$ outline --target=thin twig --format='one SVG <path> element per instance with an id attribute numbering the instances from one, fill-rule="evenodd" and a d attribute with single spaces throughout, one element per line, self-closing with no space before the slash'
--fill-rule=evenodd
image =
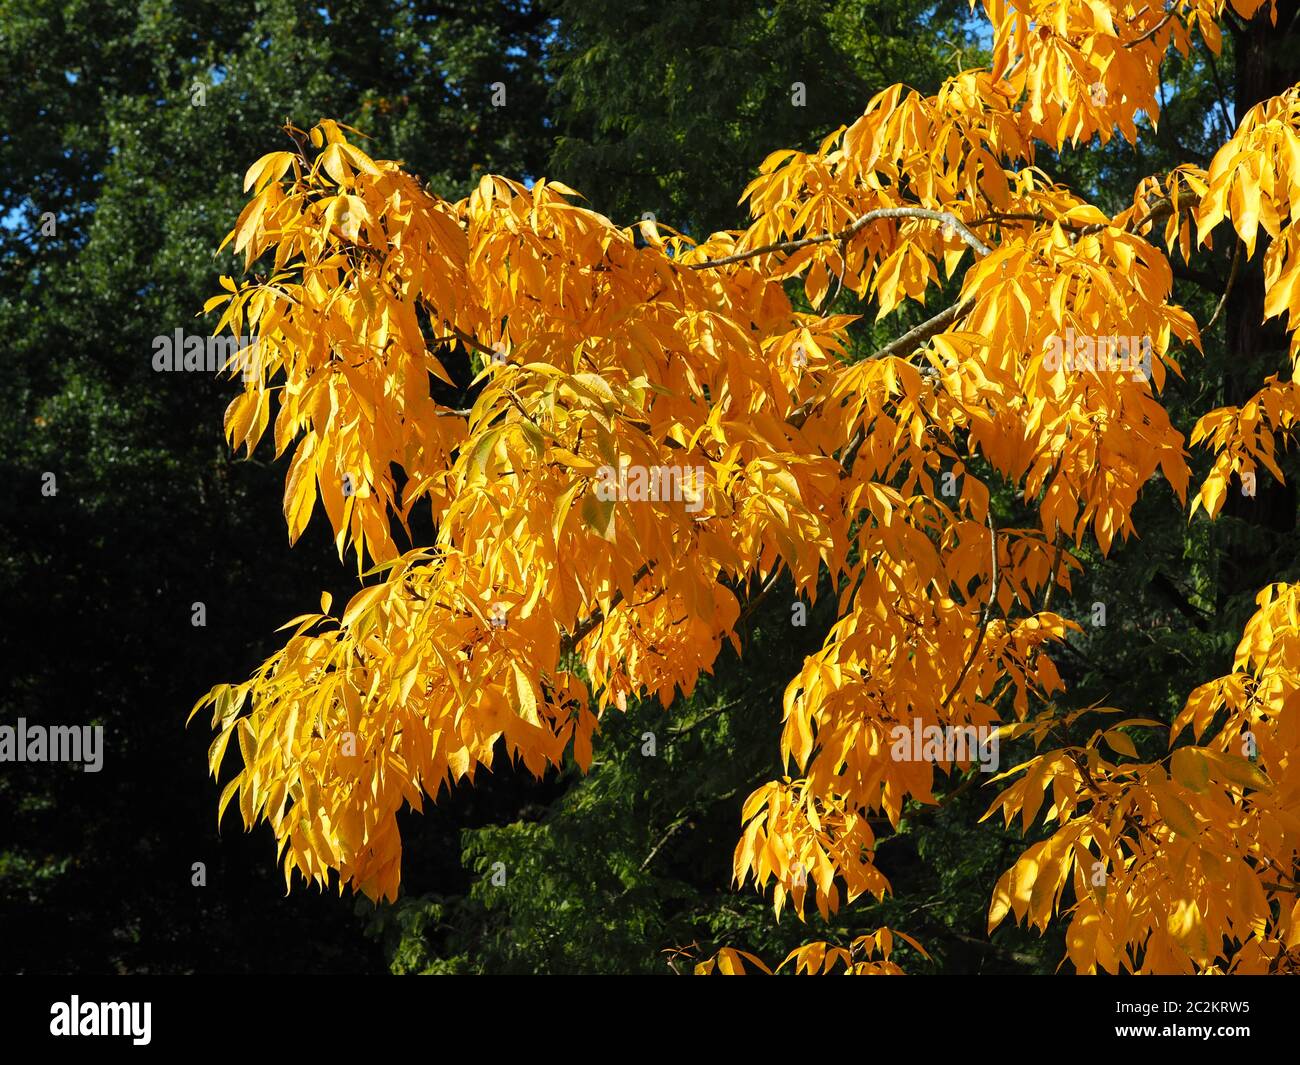
<path id="1" fill-rule="evenodd" d="M 939 222 L 950 228 L 980 256 L 991 255 L 992 249 L 987 245 L 951 212 L 911 207 L 897 207 L 868 211 L 846 227 L 833 233 L 810 236 L 791 241 L 777 242 L 721 258 L 690 264 L 692 270 L 709 269 L 741 262 L 754 257 L 776 252 L 788 253 L 819 244 L 835 241 L 845 242 L 869 223 L 878 220 L 915 218 Z"/>
<path id="2" fill-rule="evenodd" d="M 940 332 L 967 311 L 975 303 L 972 298 L 952 304 L 944 310 L 884 346 L 871 355 L 869 359 L 878 359 L 888 357 L 910 346 L 914 347 Z"/>
<path id="3" fill-rule="evenodd" d="M 491 357 L 498 355 L 498 351 L 483 344 L 457 328 L 451 326 L 451 335 L 444 337 L 435 338 L 430 342 L 435 345 L 448 342 L 454 339 L 458 340 L 467 346 Z"/>
<path id="4" fill-rule="evenodd" d="M 1226 306 L 1226 302 L 1232 290 L 1239 271 L 1241 258 L 1242 243 L 1239 239 L 1235 245 L 1229 276 L 1224 290 L 1213 314 L 1203 331 L 1207 333 L 1212 329 Z"/>
<path id="5" fill-rule="evenodd" d="M 1226 102 L 1226 94 L 1217 67 L 1214 56 L 1203 36 L 1201 42 L 1207 57 L 1220 107 L 1225 121 L 1225 137 L 1231 137 L 1236 125 L 1230 116 Z"/>
<path id="6" fill-rule="evenodd" d="M 1178 193 L 1176 201 L 1167 196 L 1156 201 L 1153 206 L 1152 200 L 1148 200 L 1148 213 L 1139 220 L 1124 227 L 1130 232 L 1136 232 L 1150 223 L 1158 221 L 1183 208 L 1197 205 L 1200 201 L 1200 196 L 1190 190 L 1183 190 Z M 1089 227 L 1089 231 L 1099 231 L 1107 227 L 1103 224 Z"/>
<path id="7" fill-rule="evenodd" d="M 1063 554 L 1064 542 L 1060 537 L 1059 527 L 1054 536 L 1056 543 L 1055 550 L 1048 576 L 1048 587 L 1044 599 L 1042 610 L 1045 612 L 1049 610 L 1052 602 L 1054 592 L 1057 586 L 1056 575 Z"/>
<path id="8" fill-rule="evenodd" d="M 678 738 L 687 734 L 697 727 L 720 714 L 732 709 L 741 704 L 745 700 L 737 699 L 719 706 L 715 708 L 681 728 L 669 729 L 669 737 Z"/>
<path id="9" fill-rule="evenodd" d="M 967 224 L 972 228 L 1008 221 L 1024 221 L 1042 224 L 1056 224 L 1067 230 L 1078 233 L 1082 233 L 1089 227 L 1078 223 L 1074 223 L 1061 219 L 1054 219 L 1040 213 L 1016 212 L 1008 213 L 991 213 L 973 221 Z"/>
<path id="10" fill-rule="evenodd" d="M 909 346 L 917 345 L 942 331 L 969 309 L 973 301 L 968 300 L 956 302 L 866 357 L 865 361 L 888 357 Z M 817 399 L 809 399 L 794 410 L 786 419 L 787 423 L 797 428 L 802 427 L 811 413 L 821 402 Z"/>
<path id="11" fill-rule="evenodd" d="M 758 592 L 748 600 L 745 610 L 741 613 L 732 628 L 737 630 L 742 623 L 750 617 L 771 591 L 781 576 L 781 568 L 778 566 L 773 568 L 767 580 L 763 583 Z"/>
<path id="12" fill-rule="evenodd" d="M 605 620 L 606 611 L 598 607 L 585 620 L 577 625 L 572 633 L 566 634 L 561 643 L 562 652 L 573 651 L 580 642 Z M 632 584 L 634 586 L 651 573 L 657 564 L 653 560 L 646 563 L 634 574 Z M 609 607 L 611 611 L 624 601 L 623 591 L 618 590 L 610 600 Z"/>
<path id="13" fill-rule="evenodd" d="M 940 713 L 946 712 L 953 699 L 959 691 L 983 644 L 996 599 L 999 576 L 997 558 L 997 534 L 990 509 L 987 519 L 991 537 L 991 583 L 988 601 L 981 608 L 978 636 L 952 688 L 940 705 Z"/>
<path id="14" fill-rule="evenodd" d="M 1169 12 L 1153 27 L 1141 36 L 1132 41 L 1125 44 L 1125 48 L 1131 48 L 1153 37 L 1170 21 L 1173 16 L 1173 12 Z"/>

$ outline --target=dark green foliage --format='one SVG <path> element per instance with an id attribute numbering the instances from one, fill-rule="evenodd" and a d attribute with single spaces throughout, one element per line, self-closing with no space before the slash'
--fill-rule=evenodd
<path id="1" fill-rule="evenodd" d="M 714 230 L 744 225 L 739 195 L 767 154 L 784 146 L 813 150 L 828 133 L 854 119 L 874 93 L 899 80 L 930 92 L 954 67 L 969 6 L 947 0 L 919 5 L 901 0 L 782 0 L 769 4 L 724 0 L 667 3 L 639 0 L 610 4 L 594 0 L 554 0 L 552 10 L 558 18 L 555 175 L 581 189 L 596 209 L 625 225 L 651 212 L 657 220 L 700 239 Z"/>
<path id="2" fill-rule="evenodd" d="M 220 436 L 230 383 L 198 374 L 158 374 L 151 369 L 152 338 L 179 328 L 203 334 L 214 324 L 194 317 L 233 259 L 212 254 L 242 206 L 242 173 L 253 160 L 284 142 L 277 125 L 332 116 L 357 124 L 450 195 L 473 186 L 476 170 L 536 171 L 550 143 L 541 126 L 543 18 L 531 4 L 461 3 L 452 19 L 440 5 L 365 2 L 323 5 L 275 0 L 258 4 L 96 2 L 7 4 L 0 16 L 0 270 L 0 319 L 6 372 L 0 382 L 0 473 L 6 486 L 0 517 L 0 591 L 9 613 L 0 635 L 2 719 L 104 725 L 107 754 L 99 775 L 59 766 L 5 765 L 0 773 L 0 929 L 7 968 L 18 970 L 374 970 L 383 964 L 344 901 L 298 892 L 286 900 L 269 835 L 242 836 L 234 816 L 215 832 L 216 784 L 204 780 L 207 722 L 183 729 L 189 707 L 212 683 L 248 674 L 275 646 L 274 629 L 329 587 L 344 594 L 354 581 L 318 525 L 290 552 L 279 515 L 284 471 L 263 453 L 251 463 L 233 461 Z M 500 113 L 482 105 L 494 80 L 508 82 L 512 107 Z M 191 864 L 206 862 L 208 887 L 191 887 Z M 40 491 L 44 471 L 55 472 L 59 494 L 47 499 Z M 192 603 L 206 604 L 207 627 L 191 626 Z M 41 234 L 44 211 L 57 215 L 54 237 Z"/>
<path id="3" fill-rule="evenodd" d="M 285 899 L 269 832 L 214 831 L 217 785 L 203 779 L 206 721 L 182 728 L 189 706 L 214 682 L 243 677 L 277 645 L 275 626 L 314 604 L 322 587 L 344 598 L 354 583 L 318 520 L 290 552 L 280 516 L 284 463 L 233 461 L 220 437 L 229 384 L 193 374 L 155 374 L 149 363 L 154 335 L 211 328 L 195 315 L 233 260 L 212 253 L 239 211 L 244 168 L 283 141 L 278 124 L 338 117 L 373 136 L 373 155 L 403 160 L 444 196 L 461 195 L 485 172 L 561 178 L 620 223 L 647 213 L 696 237 L 745 222 L 736 198 L 766 154 L 781 146 L 812 148 L 893 80 L 925 90 L 979 57 L 965 0 L 916 6 L 893 0 L 455 2 L 227 3 L 28 0 L 0 5 L 0 315 L 5 373 L 0 379 L 0 591 L 9 617 L 0 632 L 0 719 L 104 724 L 108 749 L 102 773 L 13 764 L 0 766 L 0 931 L 9 970 L 167 971 L 689 972 L 689 957 L 731 944 L 777 962 L 796 943 L 891 926 L 918 937 L 934 958 L 900 955 L 909 972 L 1053 972 L 1063 954 L 1058 927 L 1042 938 L 1007 925 L 985 937 L 989 891 L 1026 840 L 982 816 L 998 786 L 954 780 L 941 807 L 910 807 L 897 834 L 881 823 L 878 862 L 895 893 L 881 902 L 865 899 L 832 919 L 772 919 L 769 898 L 730 883 L 742 801 L 753 787 L 780 774 L 781 690 L 831 624 L 834 596 L 824 588 L 804 627 L 792 626 L 790 587 L 779 582 L 748 618 L 742 657 L 727 651 L 692 697 L 606 716 L 589 775 L 572 766 L 537 783 L 507 764 L 403 818 L 405 896 L 389 907 L 297 890 Z M 1091 544 L 1078 551 L 1085 574 L 1052 605 L 1084 628 L 1057 657 L 1072 707 L 1101 703 L 1168 720 L 1191 688 L 1225 669 L 1259 582 L 1297 577 L 1294 497 L 1270 495 L 1269 509 L 1235 500 L 1218 523 L 1191 522 L 1166 483 L 1148 485 L 1135 517 L 1142 536 L 1101 557 Z M 1213 66 L 1202 49 L 1168 64 L 1163 121 L 1138 149 L 1113 141 L 1038 161 L 1112 211 L 1127 204 L 1140 177 L 1211 157 L 1253 68 L 1230 48 Z M 1199 354 L 1187 351 L 1166 396 L 1179 429 L 1282 361 L 1272 334 L 1243 332 L 1257 276 L 1246 272 Z M 1207 323 L 1227 283 L 1233 244 L 1221 238 L 1213 254 L 1177 271 L 1179 298 Z M 856 326 L 859 356 L 931 311 L 909 310 L 910 320 Z M 997 499 L 999 521 L 1018 522 L 1028 512 L 1004 491 Z M 191 863 L 206 862 L 208 887 L 191 887 Z M 207 627 L 190 626 L 192 603 L 206 604 Z M 45 471 L 57 474 L 58 495 L 41 496 Z M 506 107 L 490 105 L 494 83 L 506 87 Z M 1106 626 L 1092 625 L 1093 603 L 1106 605 Z"/>

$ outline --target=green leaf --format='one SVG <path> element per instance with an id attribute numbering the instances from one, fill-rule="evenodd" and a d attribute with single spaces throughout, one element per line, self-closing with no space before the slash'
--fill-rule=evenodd
<path id="1" fill-rule="evenodd" d="M 1242 787 L 1260 790 L 1268 790 L 1272 788 L 1272 781 L 1250 761 L 1243 757 L 1203 748 L 1205 757 L 1220 769 L 1223 775 L 1230 781 Z"/>
<path id="2" fill-rule="evenodd" d="M 1200 829 L 1190 807 L 1164 784 L 1152 784 L 1150 788 L 1160 814 L 1165 823 L 1178 834 L 1193 838 L 1199 835 Z"/>
<path id="3" fill-rule="evenodd" d="M 1202 749 L 1191 747 L 1184 747 L 1175 751 L 1171 759 L 1171 776 L 1190 790 L 1198 793 L 1206 790 L 1209 783 L 1209 764 Z"/>
<path id="4" fill-rule="evenodd" d="M 602 501 L 592 491 L 584 497 L 581 512 L 582 518 L 591 530 L 604 540 L 611 542 L 615 541 L 615 523 L 614 512 L 615 504 L 614 500 Z"/>

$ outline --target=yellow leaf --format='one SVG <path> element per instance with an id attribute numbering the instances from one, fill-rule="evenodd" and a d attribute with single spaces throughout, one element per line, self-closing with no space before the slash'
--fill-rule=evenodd
<path id="1" fill-rule="evenodd" d="M 384 584 L 379 584 L 364 589 L 357 593 L 351 600 L 346 608 L 341 620 L 342 627 L 347 627 L 351 625 L 365 612 L 373 607 L 388 592 L 388 586 Z"/>
<path id="2" fill-rule="evenodd" d="M 1200 830 L 1194 815 L 1189 806 L 1166 785 L 1158 783 L 1150 783 L 1149 789 L 1155 801 L 1160 814 L 1167 825 L 1177 833 L 1191 839 L 1199 835 Z"/>
<path id="3" fill-rule="evenodd" d="M 588 527 L 599 537 L 610 542 L 615 541 L 615 502 L 611 500 L 600 500 L 594 492 L 588 492 L 584 497 L 581 509 L 581 516 Z"/>
<path id="4" fill-rule="evenodd" d="M 531 683 L 517 662 L 511 661 L 511 668 L 514 682 L 511 701 L 512 707 L 516 714 L 532 725 L 541 726 L 536 697 Z"/>
<path id="5" fill-rule="evenodd" d="M 1193 792 L 1202 792 L 1207 789 L 1209 781 L 1209 765 L 1202 750 L 1198 748 L 1185 747 L 1174 751 L 1171 760 L 1171 774 L 1175 780 Z"/>
<path id="6" fill-rule="evenodd" d="M 1268 790 L 1272 788 L 1272 781 L 1249 760 L 1240 756 L 1217 751 L 1204 747 L 1202 756 L 1212 762 L 1228 780 L 1243 787 L 1258 790 Z"/>

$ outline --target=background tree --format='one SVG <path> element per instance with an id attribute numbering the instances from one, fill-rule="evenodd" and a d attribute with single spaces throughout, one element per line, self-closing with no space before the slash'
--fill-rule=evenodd
<path id="1" fill-rule="evenodd" d="M 209 252 L 237 204 L 244 159 L 275 146 L 277 122 L 339 113 L 360 124 L 443 192 L 467 191 L 483 171 L 546 173 L 556 128 L 583 124 L 581 109 L 547 106 L 556 15 L 533 5 L 263 5 L 255 18 L 218 4 L 22 6 L 3 11 L 5 82 L 3 277 L 10 409 L 22 413 L 4 423 L 6 467 L 13 483 L 34 488 L 3 503 L 6 597 L 25 624 L 6 628 L 5 720 L 99 721 L 111 737 L 108 768 L 96 778 L 11 765 L 0 780 L 5 811 L 2 912 L 11 967 L 23 969 L 357 968 L 382 964 L 344 902 L 284 900 L 265 873 L 263 842 L 215 832 L 203 796 L 183 797 L 186 768 L 201 756 L 201 738 L 173 729 L 171 708 L 187 700 L 195 674 L 216 678 L 252 664 L 269 650 L 273 624 L 323 580 L 347 586 L 322 536 L 311 534 L 268 576 L 238 560 L 270 557 L 284 542 L 259 516 L 278 494 L 278 474 L 257 462 L 233 468 L 210 428 L 223 388 L 200 377 L 162 379 L 149 368 L 151 338 L 178 326 L 202 329 L 191 317 L 220 272 Z M 472 883 L 454 845 L 461 827 L 539 816 L 557 791 L 505 773 L 494 790 L 481 785 L 424 819 L 410 880 L 459 899 Z M 762 82 L 773 106 L 790 96 L 764 53 L 764 47 L 736 54 L 735 81 Z M 809 108 L 781 107 L 810 136 L 829 119 L 828 95 L 814 70 Z M 106 638 L 72 645 L 59 639 L 73 615 Z M 170 546 L 153 553 L 122 549 L 166 528 Z M 55 470 L 62 496 L 41 499 L 39 472 Z M 690 94 L 695 110 L 726 110 L 711 90 Z M 201 893 L 190 885 L 190 865 L 204 859 L 210 883 Z M 209 608 L 206 628 L 186 627 L 197 599 Z M 700 194 L 718 190 L 714 172 L 692 176 Z M 672 160 L 656 157 L 645 168 L 668 181 Z M 508 106 L 491 107 L 492 84 L 507 84 Z M 856 70 L 860 61 L 835 50 L 839 70 Z M 388 907 L 364 919 L 388 929 Z M 731 129 L 753 136 L 732 114 Z"/>
<path id="2" fill-rule="evenodd" d="M 683 738 L 656 706 L 628 709 L 633 721 L 609 718 L 590 774 L 564 773 L 564 799 L 525 810 L 522 821 L 465 832 L 462 864 L 478 874 L 468 894 L 423 890 L 446 855 L 414 823 L 407 840 L 403 895 L 394 908 L 380 907 L 375 918 L 401 970 L 668 971 L 659 945 L 725 939 L 777 954 L 799 942 L 805 930 L 789 923 L 773 926 L 760 899 L 731 891 L 726 856 L 734 839 L 736 787 L 773 771 L 778 689 L 833 620 L 821 602 L 810 612 L 806 629 L 791 628 L 792 588 L 778 584 L 745 622 L 755 648 L 740 662 L 725 654 L 713 680 L 680 704 Z M 561 6 L 555 175 L 581 188 L 596 210 L 632 222 L 648 211 L 700 234 L 744 222 L 733 193 L 752 173 L 753 160 L 787 143 L 811 144 L 843 117 L 840 103 L 900 78 L 931 88 L 954 66 L 956 41 L 970 49 L 964 6 L 922 14 L 880 5 L 778 5 L 767 14 L 754 7 L 678 4 L 664 21 L 660 12 L 579 3 Z M 1013 853 L 1013 843 L 993 825 L 971 838 L 969 808 L 910 823 L 882 860 L 905 903 L 881 906 L 881 923 L 922 919 L 936 958 L 952 970 L 1051 969 L 1053 948 L 1009 929 L 993 952 L 981 939 L 985 910 L 982 886 Z M 518 873 L 504 892 L 490 883 L 490 865 L 499 858 Z M 641 755 L 641 735 L 656 729 L 659 757 Z M 804 80 L 806 107 L 792 105 L 791 82 Z M 676 47 L 683 34 L 703 40 L 699 48 Z M 910 32 L 915 21 L 928 27 L 924 36 Z"/>
<path id="3" fill-rule="evenodd" d="M 1229 663 L 1242 624 L 1253 608 L 1253 591 L 1228 591 L 1225 584 L 1239 552 L 1261 558 L 1264 572 L 1295 580 L 1295 537 L 1278 537 L 1236 513 L 1256 503 L 1234 492 L 1217 523 L 1188 525 L 1158 482 L 1138 500 L 1135 519 L 1143 538 L 1115 546 L 1108 557 L 1086 543 L 1077 552 L 1084 564 L 1072 594 L 1059 593 L 1057 607 L 1082 625 L 1059 662 L 1074 708 L 1113 702 L 1171 721 L 1187 691 Z M 1005 924 L 986 940 L 983 888 L 1013 854 L 1014 843 L 990 821 L 971 829 L 985 802 L 969 789 L 929 816 L 905 817 L 897 837 L 878 856 L 900 899 L 860 906 L 859 926 L 883 924 L 916 929 L 943 971 L 1053 970 L 1064 949 L 1055 925 L 1039 940 Z M 1143 136 L 1134 144 L 1093 139 L 1088 151 L 1044 152 L 1051 169 L 1109 212 L 1118 212 L 1142 176 L 1190 161 L 1205 166 L 1245 113 L 1233 101 L 1258 98 L 1256 69 L 1281 61 L 1285 48 L 1268 54 L 1258 43 L 1295 29 L 1284 12 L 1275 28 L 1263 12 L 1245 25 L 1228 14 L 1218 59 L 1199 41 L 1186 58 L 1172 49 L 1165 58 L 1160 127 L 1139 116 Z M 539 899 L 559 904 L 569 927 L 597 911 L 582 935 L 558 938 L 565 945 L 600 942 L 604 948 L 574 964 L 627 969 L 632 963 L 599 934 L 633 906 L 633 893 L 593 895 L 587 864 L 598 849 L 541 845 L 546 861 L 526 864 L 528 888 L 501 893 L 480 882 L 476 907 L 455 899 L 407 897 L 398 906 L 408 912 L 400 947 L 403 965 L 437 965 L 438 954 L 456 954 L 459 964 L 484 964 L 480 938 L 491 926 L 521 963 L 543 972 L 557 963 L 541 952 L 541 937 L 509 934 L 513 926 L 538 924 Z M 1223 242 L 1203 250 L 1196 268 L 1173 259 L 1177 299 L 1214 327 L 1204 332 L 1205 353 L 1182 363 L 1185 377 L 1170 381 L 1164 400 L 1178 429 L 1189 435 L 1198 414 L 1224 395 L 1222 382 L 1241 367 L 1241 350 L 1225 341 L 1225 319 L 1220 304 L 1233 270 L 1233 244 Z M 803 934 L 799 927 L 774 931 L 751 896 L 735 895 L 722 910 L 727 923 L 694 922 L 663 938 L 671 942 L 747 943 L 766 957 L 781 957 Z M 519 863 L 525 849 L 508 838 L 589 831 L 605 847 L 610 833 L 589 807 L 570 803 L 551 811 L 540 828 L 528 823 L 468 835 L 467 862 L 497 851 Z M 726 810 L 710 822 L 683 821 L 669 844 L 692 854 L 688 870 L 725 850 L 732 821 Z M 751 671 L 772 664 L 775 677 L 788 667 L 782 655 L 789 629 L 784 585 L 749 621 L 757 630 L 770 623 L 777 637 L 746 661 Z M 655 767 L 635 754 L 636 725 L 627 740 L 612 739 L 576 792 L 596 787 L 605 775 Z M 644 837 L 619 860 L 628 869 L 658 841 L 649 824 L 678 825 L 674 809 L 659 818 L 639 816 L 632 824 Z M 704 757 L 720 765 L 734 762 L 737 742 L 731 737 Z M 1237 276 L 1233 287 L 1254 286 L 1254 304 L 1262 301 L 1262 276 Z M 587 182 L 562 174 L 587 190 L 604 174 L 592 158 Z M 1145 756 L 1161 754 L 1163 744 L 1134 736 Z M 647 969 L 662 964 L 647 947 L 635 955 Z M 639 121 L 664 112 L 658 101 L 645 101 Z M 1105 605 L 1108 624 L 1091 624 L 1094 603 Z M 1278 457 L 1291 478 L 1296 473 L 1290 453 Z M 416 918 L 427 906 L 436 907 L 437 922 Z M 614 112 L 609 127 L 639 120 Z M 623 725 L 617 717 L 606 726 L 622 737 Z M 1195 469 L 1204 473 L 1207 459 L 1194 453 Z M 754 764 L 761 767 L 766 753 L 759 743 Z M 612 216 L 634 218 L 639 213 L 631 207 Z M 699 694 L 680 711 L 690 718 Z M 693 735 L 711 738 L 715 730 L 701 727 Z M 1237 42 L 1250 39 L 1248 61 Z M 752 916 L 743 926 L 737 923 L 741 910 Z M 633 205 L 651 193 L 626 197 Z M 663 154 L 646 152 L 653 165 Z"/>
<path id="4" fill-rule="evenodd" d="M 262 639 L 308 591 L 344 578 L 325 537 L 313 536 L 266 573 L 253 562 L 282 552 L 283 534 L 260 519 L 279 496 L 279 472 L 258 462 L 235 468 L 210 427 L 227 400 L 211 375 L 154 373 L 151 340 L 174 330 L 206 331 L 194 314 L 222 271 L 211 254 L 238 203 L 245 161 L 278 145 L 277 125 L 335 112 L 363 123 L 413 167 L 448 189 L 472 187 L 476 171 L 540 171 L 551 141 L 543 123 L 545 17 L 531 4 L 305 3 L 271 0 L 254 7 L 204 2 L 5 5 L 0 16 L 0 174 L 0 308 L 6 364 L 0 462 L 9 490 L 0 506 L 3 594 L 15 620 L 0 635 L 6 669 L 0 687 L 5 722 L 101 723 L 106 729 L 106 764 L 97 776 L 58 766 L 7 764 L 0 774 L 0 912 L 8 967 L 19 970 L 382 970 L 383 958 L 346 905 L 327 898 L 288 902 L 265 869 L 263 841 L 216 831 L 210 800 L 183 785 L 205 744 L 176 727 L 174 708 L 190 701 L 194 679 L 250 667 L 267 652 Z M 510 108 L 495 109 L 487 102 L 498 79 L 510 84 Z M 190 886 L 195 861 L 207 865 L 207 888 Z M 45 470 L 57 474 L 57 496 L 40 494 Z M 190 625 L 195 601 L 206 605 L 206 628 Z"/>
<path id="5" fill-rule="evenodd" d="M 1184 501 L 1190 475 L 1179 434 L 1158 398 L 1182 348 L 1202 349 L 1197 321 L 1173 301 L 1170 261 L 1145 238 L 1157 229 L 1186 262 L 1227 218 L 1250 259 L 1267 232 L 1265 316 L 1300 320 L 1296 232 L 1285 227 L 1300 190 L 1294 166 L 1299 86 L 1252 108 L 1207 169 L 1185 164 L 1139 181 L 1130 206 L 1110 217 L 1038 168 L 1036 144 L 1138 138 L 1137 115 L 1155 115 L 1163 53 L 1205 34 L 1214 53 L 1224 4 L 1191 0 L 1168 12 L 1071 8 L 1048 0 L 1021 10 L 994 3 L 992 69 L 960 71 L 930 96 L 892 85 L 812 152 L 774 151 L 745 190 L 754 221 L 699 242 L 643 221 L 639 236 L 573 204 L 566 184 L 488 178 L 453 204 L 349 144 L 347 128 L 326 120 L 249 168 L 250 201 L 227 238 L 247 268 L 274 252 L 271 281 L 223 282 L 221 327 L 256 330 L 261 348 L 224 420 L 228 440 L 251 454 L 275 415 L 276 455 L 293 449 L 283 506 L 292 541 L 305 529 L 319 496 L 339 549 L 378 576 L 334 616 L 329 595 L 247 682 L 212 689 L 212 775 L 237 737 L 242 766 L 220 799 L 275 830 L 285 875 L 396 900 L 403 858 L 397 813 L 507 758 L 538 776 L 572 762 L 588 770 L 600 714 L 633 698 L 690 695 L 728 640 L 738 653 L 741 603 L 786 575 L 811 600 L 828 574 L 838 620 L 784 691 L 780 775 L 745 799 L 734 873 L 802 915 L 810 898 L 825 919 L 860 896 L 891 893 L 875 856 L 909 803 L 940 805 L 933 789 L 972 769 L 973 752 L 898 753 L 911 733 L 987 731 L 1034 744 L 990 809 L 1011 822 L 1057 824 L 999 877 L 988 919 L 1044 929 L 1059 911 L 1079 971 L 1277 971 L 1291 967 L 1300 911 L 1291 912 L 1300 821 L 1289 811 L 1296 689 L 1292 619 L 1300 584 L 1263 588 L 1227 675 L 1196 687 L 1170 726 L 1104 706 L 1066 712 L 1050 648 L 1081 627 L 1050 609 L 1088 535 L 1104 555 L 1135 533 L 1133 506 L 1157 474 Z M 1271 375 L 1251 400 L 1202 414 L 1190 435 L 1215 457 L 1190 509 L 1214 519 L 1235 476 L 1250 497 L 1261 466 L 1280 479 L 1274 435 L 1292 428 L 1291 387 Z M 953 279 L 970 259 L 948 308 L 862 359 L 842 361 L 854 316 L 829 313 L 844 289 L 878 307 L 877 319 Z M 895 972 L 895 941 L 927 955 L 913 938 L 881 928 L 836 946 L 819 940 L 789 954 L 801 971 Z M 389 526 L 428 506 L 436 529 L 431 545 L 401 553 Z M 1155 728 L 1194 742 L 1145 761 L 1124 728 Z M 679 472 L 671 500 L 663 487 L 609 490 L 610 472 Z M 728 973 L 762 961 L 724 946 L 715 963 Z M 813 313 L 798 310 L 781 284 L 797 277 Z M 1250 19 L 1271 4 L 1234 0 L 1233 10 Z"/>
<path id="6" fill-rule="evenodd" d="M 501 767 L 405 823 L 404 896 L 362 911 L 385 952 L 366 944 L 349 900 L 279 895 L 264 834 L 214 833 L 209 796 L 190 787 L 204 739 L 173 724 L 197 684 L 244 673 L 276 646 L 270 631 L 328 584 L 342 598 L 351 582 L 317 526 L 287 555 L 272 521 L 281 475 L 262 460 L 232 467 L 214 429 L 226 388 L 191 374 L 162 382 L 147 366 L 151 337 L 192 320 L 221 270 L 210 252 L 236 212 L 247 160 L 284 145 L 274 126 L 334 113 L 373 134 L 370 150 L 399 158 L 447 198 L 469 192 L 482 172 L 559 176 L 620 224 L 649 211 L 698 237 L 745 221 L 734 197 L 766 152 L 785 145 L 808 148 L 894 79 L 932 92 L 943 75 L 984 60 L 971 46 L 962 5 L 914 15 L 887 4 L 781 4 L 713 16 L 714 5 L 675 4 L 660 22 L 633 5 L 613 24 L 606 5 L 262 5 L 256 18 L 218 4 L 167 3 L 144 8 L 20 4 L 0 13 L 4 108 L 0 305 L 8 339 L 3 462 L 14 490 L 0 506 L 6 600 L 21 623 L 5 629 L 4 719 L 106 723 L 110 757 L 99 777 L 9 764 L 0 776 L 0 912 L 13 969 L 367 968 L 430 969 L 667 971 L 659 945 L 745 946 L 772 959 L 810 935 L 794 921 L 773 925 L 760 897 L 728 889 L 739 786 L 776 770 L 777 709 L 771 693 L 829 628 L 828 600 L 820 597 L 803 631 L 788 625 L 793 589 L 779 582 L 745 622 L 745 659 L 727 653 L 670 721 L 653 705 L 606 717 L 590 776 L 568 769 L 540 783 Z M 1159 482 L 1139 498 L 1133 517 L 1143 537 L 1101 553 L 1084 543 L 1073 593 L 1059 592 L 1054 607 L 1084 625 L 1058 661 L 1073 707 L 1106 701 L 1169 720 L 1193 686 L 1228 667 L 1255 590 L 1248 572 L 1294 580 L 1295 532 L 1233 490 L 1217 523 L 1188 525 Z M 811 926 L 825 939 L 884 924 L 915 931 L 941 971 L 1053 970 L 1064 949 L 1056 924 L 1044 941 L 1006 923 L 984 939 L 988 885 L 1015 858 L 1017 833 L 970 823 L 988 803 L 970 788 L 935 810 L 909 812 L 876 859 L 898 894 Z M 1289 85 L 1287 48 L 1266 46 L 1296 29 L 1283 4 L 1279 23 L 1224 17 L 1224 54 L 1212 63 L 1204 46 L 1165 58 L 1161 123 L 1130 147 L 1116 140 L 1039 161 L 1111 215 L 1122 209 L 1140 178 L 1188 161 L 1205 166 L 1267 80 Z M 1263 298 L 1257 259 L 1240 267 L 1227 307 L 1163 397 L 1184 436 L 1233 374 L 1256 381 L 1242 348 L 1222 338 L 1239 300 Z M 1176 300 L 1209 322 L 1233 272 L 1233 242 L 1220 240 L 1191 266 L 1174 257 Z M 850 351 L 872 351 L 896 333 L 891 321 L 851 330 Z M 499 854 L 520 874 L 495 891 L 486 875 Z M 209 888 L 189 887 L 190 863 L 208 860 Z M 39 497 L 42 471 L 58 471 L 60 496 Z M 207 628 L 187 627 L 191 602 L 208 604 Z M 658 727 L 659 757 L 641 755 L 641 733 Z M 1133 735 L 1144 758 L 1163 754 L 1162 742 Z M 506 83 L 509 105 L 490 107 L 491 84 Z M 100 639 L 68 641 L 70 617 Z M 195 82 L 207 82 L 206 107 L 190 107 Z M 792 106 L 792 81 L 806 84 L 806 108 Z M 927 313 L 905 305 L 895 315 L 910 326 Z M 1096 601 L 1109 609 L 1105 628 L 1089 624 Z M 58 216 L 54 234 L 41 233 L 45 209 Z M 1194 478 L 1209 465 L 1197 449 Z"/>

